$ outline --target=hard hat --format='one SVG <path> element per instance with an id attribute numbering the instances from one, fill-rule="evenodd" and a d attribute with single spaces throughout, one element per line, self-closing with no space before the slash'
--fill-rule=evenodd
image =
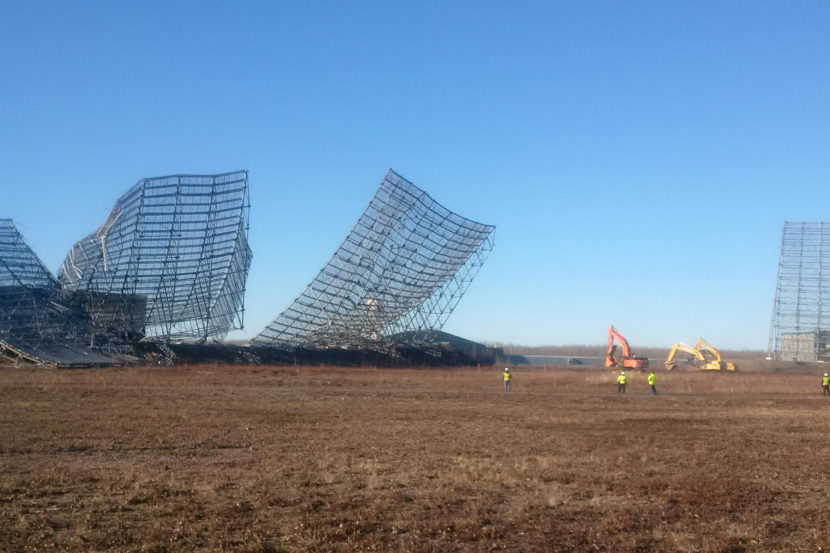
<path id="1" fill-rule="evenodd" d="M 623 375 L 626 373 L 623 371 L 620 373 Z"/>
<path id="2" fill-rule="evenodd" d="M 509 369 L 507 368 L 504 369 L 505 372 L 509 372 Z"/>
<path id="3" fill-rule="evenodd" d="M 825 378 L 827 375 L 828 377 L 828 373 L 824 373 Z"/>

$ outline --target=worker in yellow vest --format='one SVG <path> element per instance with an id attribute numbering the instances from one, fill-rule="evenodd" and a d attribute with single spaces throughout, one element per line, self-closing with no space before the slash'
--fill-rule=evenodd
<path id="1" fill-rule="evenodd" d="M 617 378 L 618 388 L 618 393 L 625 394 L 627 381 L 627 378 L 623 370 Z"/>
<path id="2" fill-rule="evenodd" d="M 652 394 L 656 395 L 657 394 L 656 385 L 656 374 L 652 371 L 651 371 L 647 378 L 647 380 L 652 392 Z"/>
<path id="3" fill-rule="evenodd" d="M 823 394 L 825 396 L 830 396 L 830 377 L 828 377 L 828 373 L 824 373 L 822 380 L 822 384 Z"/>
<path id="4" fill-rule="evenodd" d="M 510 384 L 512 376 L 510 373 L 508 368 L 504 368 L 503 376 L 505 391 L 508 392 L 510 391 Z"/>

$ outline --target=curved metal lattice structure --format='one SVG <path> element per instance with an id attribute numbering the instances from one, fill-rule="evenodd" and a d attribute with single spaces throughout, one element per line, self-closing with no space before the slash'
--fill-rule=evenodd
<path id="1" fill-rule="evenodd" d="M 785 222 L 783 227 L 776 289 L 768 349 L 779 359 L 801 361 L 830 361 L 830 222 Z"/>
<path id="2" fill-rule="evenodd" d="M 87 309 L 94 321 L 106 320 L 108 326 L 117 326 L 155 340 L 206 339 L 223 337 L 233 328 L 242 328 L 243 322 L 245 284 L 252 256 L 248 241 L 249 204 L 247 170 L 216 175 L 177 175 L 141 180 L 119 199 L 106 221 L 96 231 L 73 246 L 59 271 L 59 280 L 66 290 L 87 292 L 91 303 Z"/>
<path id="3" fill-rule="evenodd" d="M 494 226 L 474 222 L 444 208 L 423 191 L 390 169 L 367 208 L 331 259 L 299 297 L 253 340 L 255 345 L 286 347 L 350 347 L 361 348 L 377 346 L 397 335 L 442 328 L 492 249 Z"/>

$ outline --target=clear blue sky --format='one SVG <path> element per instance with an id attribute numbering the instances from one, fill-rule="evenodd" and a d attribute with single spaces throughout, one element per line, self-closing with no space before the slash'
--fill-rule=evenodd
<path id="1" fill-rule="evenodd" d="M 538 345 L 604 343 L 607 325 L 613 322 L 635 345 L 662 346 L 703 336 L 720 347 L 766 349 L 783 221 L 830 219 L 830 3 L 734 1 L 572 2 L 58 2 L 0 0 L 0 217 L 12 217 L 48 267 L 56 271 L 70 246 L 103 222 L 118 197 L 142 177 L 249 169 L 252 201 L 251 241 L 255 256 L 248 281 L 246 335 L 251 338 L 298 295 L 340 244 L 390 166 L 462 216 L 497 225 L 495 250 L 444 329 L 473 339 Z"/>

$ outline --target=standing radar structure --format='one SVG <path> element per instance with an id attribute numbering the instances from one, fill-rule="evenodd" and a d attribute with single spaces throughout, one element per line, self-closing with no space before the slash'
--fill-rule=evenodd
<path id="1" fill-rule="evenodd" d="M 776 290 L 770 332 L 769 349 L 776 359 L 795 361 L 830 361 L 830 222 L 785 222 L 783 228 Z"/>
<path id="2" fill-rule="evenodd" d="M 93 319 L 154 341 L 191 340 L 204 341 L 210 338 L 223 338 L 231 329 L 243 327 L 245 285 L 252 255 L 248 242 L 249 199 L 247 170 L 216 175 L 179 175 L 142 179 L 117 201 L 107 220 L 94 232 L 73 246 L 60 269 L 59 280 L 66 290 L 83 292 L 87 300 L 87 309 Z"/>
<path id="3" fill-rule="evenodd" d="M 494 226 L 478 223 L 450 211 L 436 202 L 425 192 L 390 169 L 362 215 L 329 261 L 300 295 L 252 341 L 255 345 L 291 348 L 382 348 L 394 340 L 427 336 L 429 332 L 442 328 L 492 250 Z"/>

